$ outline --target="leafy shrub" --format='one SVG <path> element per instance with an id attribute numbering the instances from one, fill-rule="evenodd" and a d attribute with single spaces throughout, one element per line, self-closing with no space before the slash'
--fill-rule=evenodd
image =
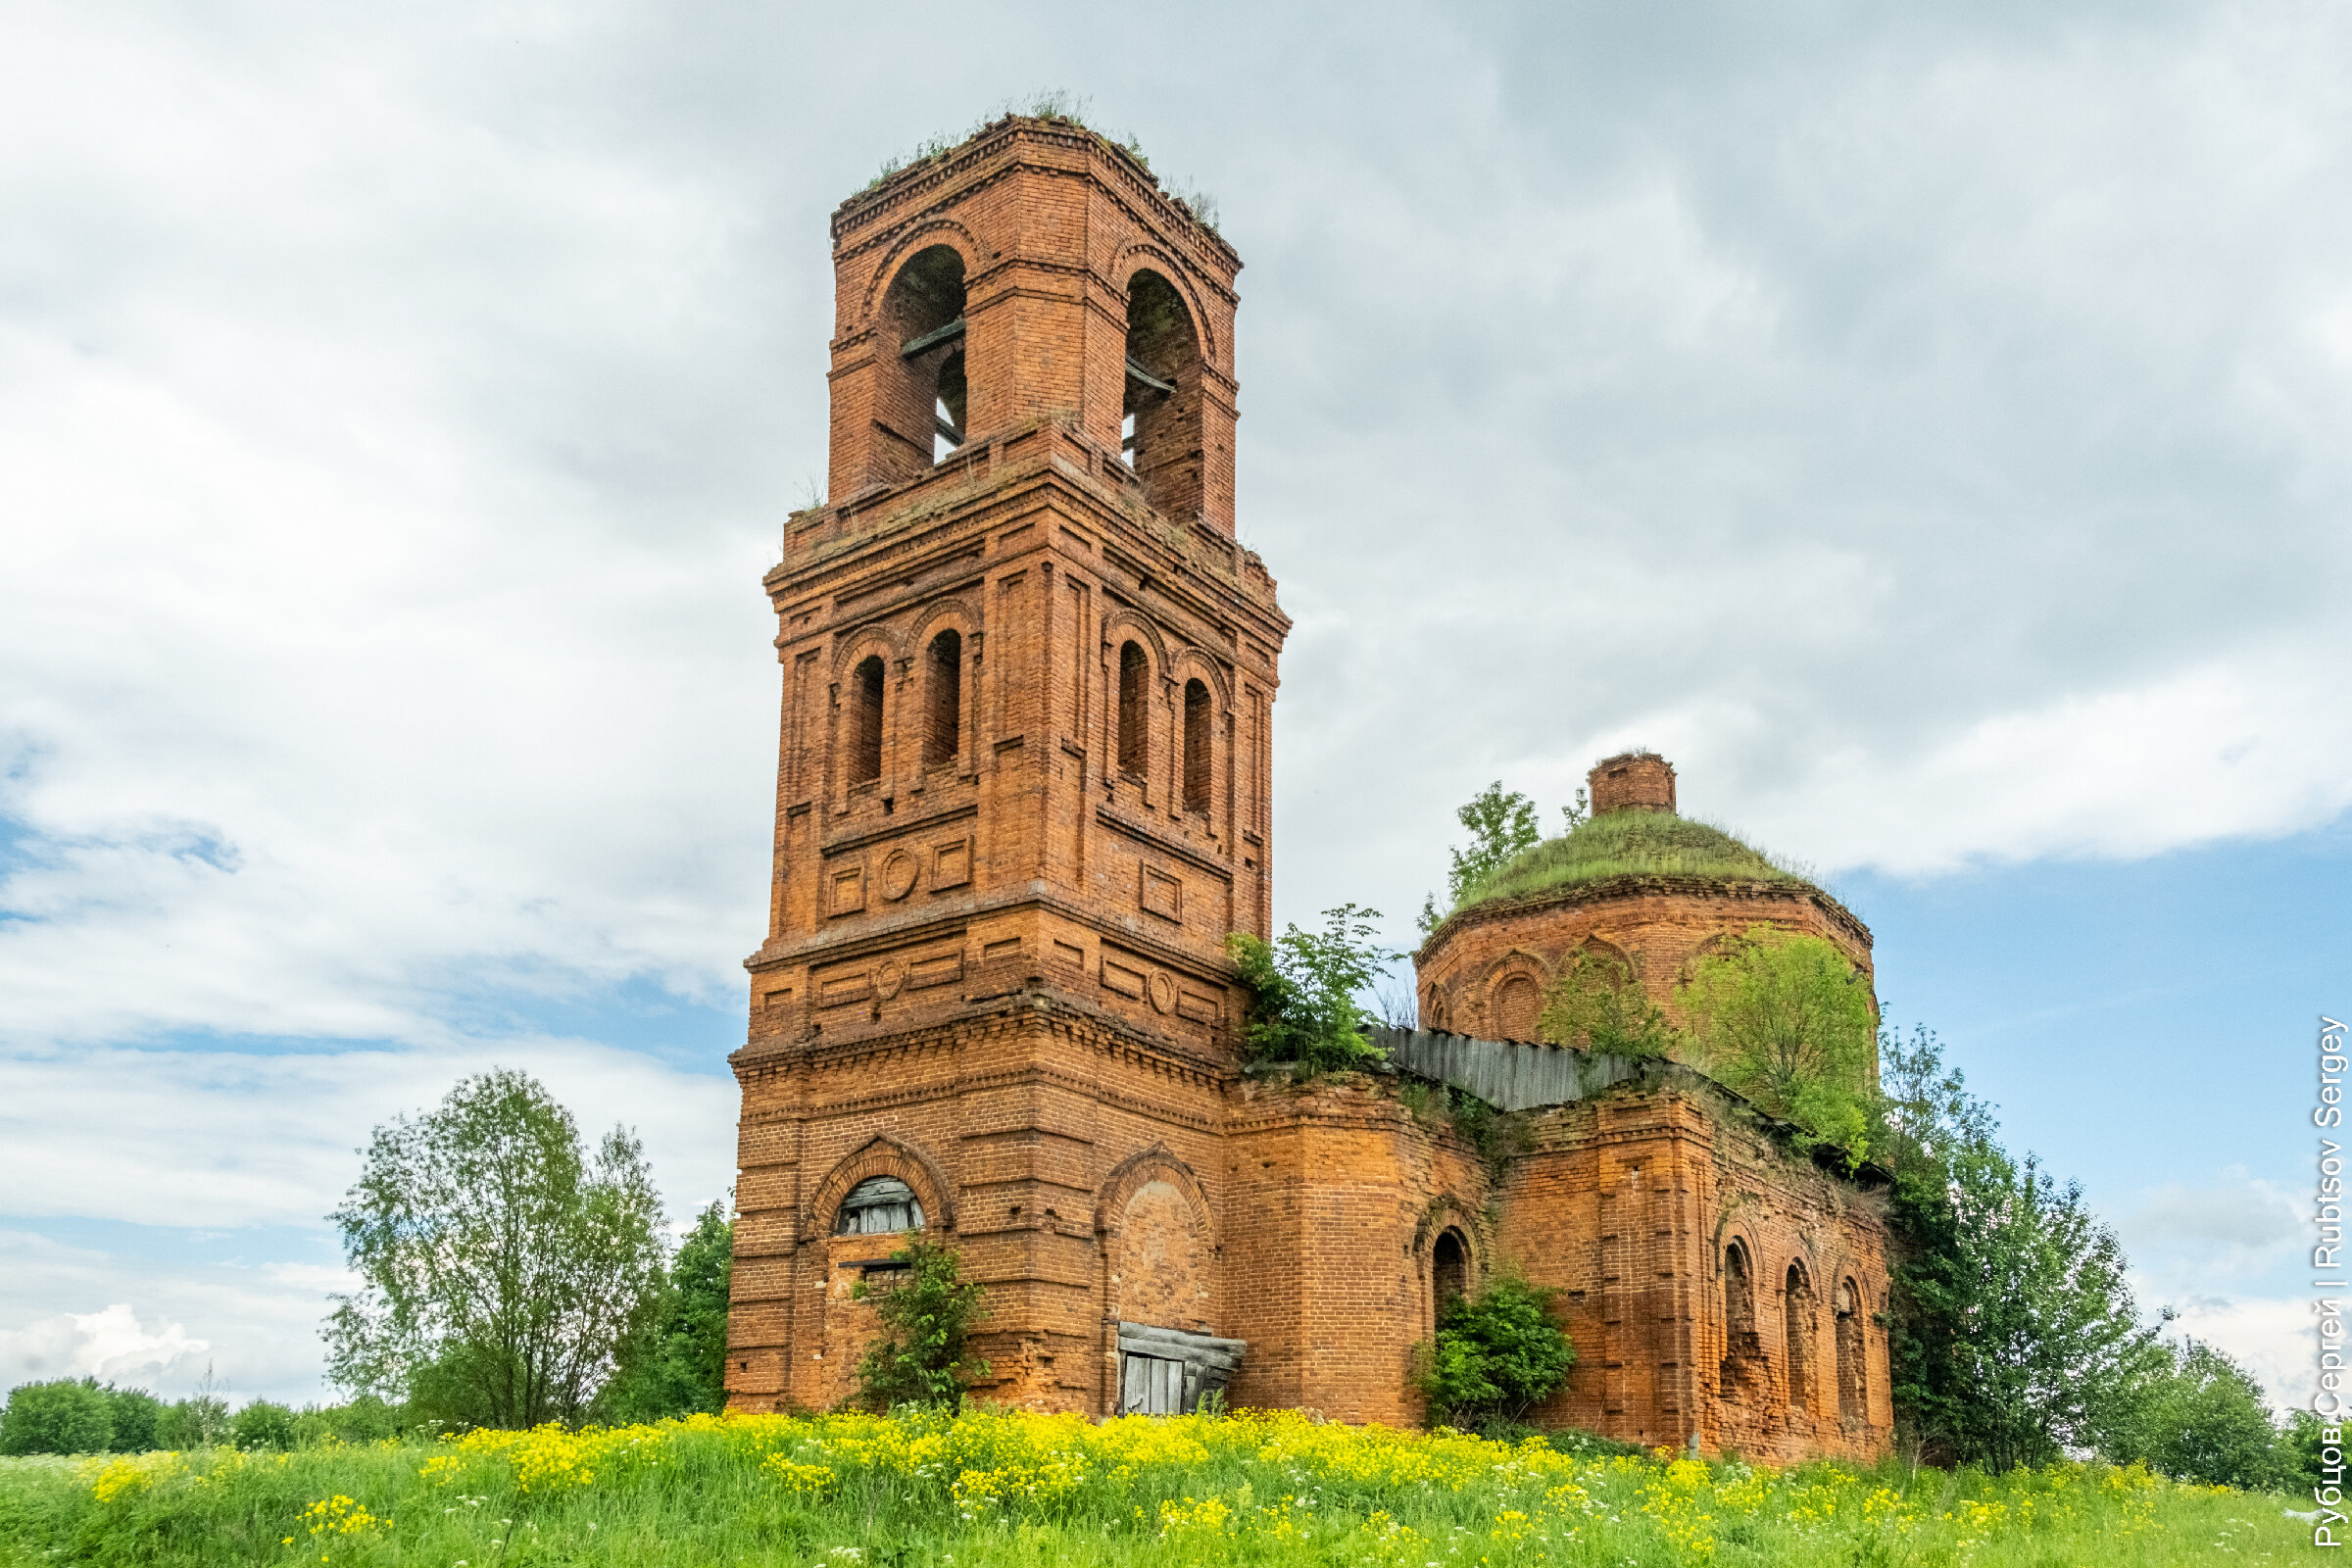
<path id="1" fill-rule="evenodd" d="M 1842 951 L 1825 939 L 1757 926 L 1698 960 L 1681 995 L 1707 1073 L 1775 1114 L 1799 1123 L 1821 1140 L 1860 1156 L 1868 1146 L 1870 1075 L 1878 1036 L 1867 982 Z"/>
<path id="2" fill-rule="evenodd" d="M 958 1257 L 954 1249 L 919 1239 L 888 1254 L 891 1262 L 902 1266 L 878 1281 L 870 1273 L 852 1288 L 853 1298 L 872 1300 L 883 1330 L 867 1347 L 855 1372 L 863 1401 L 878 1411 L 906 1405 L 960 1407 L 967 1383 L 990 1374 L 989 1362 L 965 1355 L 970 1326 L 986 1314 L 984 1288 L 960 1278 Z"/>
<path id="3" fill-rule="evenodd" d="M 1682 1037 L 1639 982 L 1618 962 L 1580 947 L 1563 965 L 1547 993 L 1538 1025 L 1539 1037 L 1547 1041 L 1640 1059 L 1670 1055 Z"/>
<path id="4" fill-rule="evenodd" d="M 111 1405 L 106 1392 L 92 1379 L 66 1379 L 19 1386 L 11 1392 L 5 1410 L 0 1410 L 0 1455 L 97 1453 L 109 1449 L 112 1437 Z"/>
<path id="5" fill-rule="evenodd" d="M 154 1396 L 142 1389 L 110 1387 L 104 1389 L 109 1407 L 110 1448 L 118 1452 L 145 1452 L 159 1447 L 159 1430 L 165 1407 Z"/>
<path id="6" fill-rule="evenodd" d="M 2282 1440 L 2260 1385 L 2226 1353 L 2193 1339 L 2176 1348 L 2160 1346 L 2142 1377 L 2115 1397 L 2097 1446 L 2103 1456 L 2115 1462 L 2138 1461 L 2175 1479 L 2250 1489 L 2278 1486 L 2285 1480 L 2293 1442 Z"/>
<path id="7" fill-rule="evenodd" d="M 296 1439 L 296 1416 L 288 1406 L 269 1400 L 256 1399 L 247 1404 L 234 1415 L 229 1424 L 229 1441 L 239 1449 L 265 1449 L 283 1450 L 293 1448 Z"/>
<path id="8" fill-rule="evenodd" d="M 1576 1359 L 1570 1339 L 1548 1310 L 1558 1292 L 1532 1286 L 1515 1273 L 1503 1273 L 1474 1298 L 1454 1297 L 1443 1305 L 1435 1344 L 1423 1347 L 1417 1384 L 1427 1398 L 1430 1423 L 1469 1430 L 1500 1430 L 1516 1424 L 1529 1408 L 1561 1387 Z"/>
<path id="9" fill-rule="evenodd" d="M 1379 912 L 1348 904 L 1325 911 L 1326 927 L 1321 933 L 1305 933 L 1293 923 L 1272 944 L 1241 932 L 1227 936 L 1227 949 L 1251 999 L 1243 1034 L 1250 1061 L 1295 1063 L 1309 1073 L 1362 1067 L 1386 1054 L 1368 1038 L 1369 1013 L 1356 999 L 1397 956 L 1369 940 Z"/>

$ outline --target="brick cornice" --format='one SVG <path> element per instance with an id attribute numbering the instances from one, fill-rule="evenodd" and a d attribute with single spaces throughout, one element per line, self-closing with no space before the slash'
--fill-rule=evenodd
<path id="1" fill-rule="evenodd" d="M 1828 893 L 1808 882 L 1725 878 L 1664 873 L 1628 873 L 1515 897 L 1486 901 L 1448 915 L 1429 935 L 1414 956 L 1417 964 L 1429 961 L 1447 941 L 1464 931 L 1548 909 L 1578 907 L 1642 897 L 1660 896 L 1743 901 L 1795 900 L 1809 903 L 1868 951 L 1873 941 L 1869 928 Z"/>

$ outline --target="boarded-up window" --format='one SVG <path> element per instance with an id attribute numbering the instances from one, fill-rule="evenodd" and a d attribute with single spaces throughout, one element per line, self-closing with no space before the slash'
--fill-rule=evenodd
<path id="1" fill-rule="evenodd" d="M 1511 1041 L 1534 1041 L 1541 1004 L 1540 989 L 1533 978 L 1518 974 L 1506 980 L 1494 992 L 1492 1023 L 1498 1038 Z"/>
<path id="2" fill-rule="evenodd" d="M 941 631 L 930 643 L 927 663 L 927 717 L 924 760 L 927 767 L 951 764 L 956 760 L 960 746 L 960 682 L 961 657 L 959 632 L 952 629 Z"/>
<path id="3" fill-rule="evenodd" d="M 849 777 L 852 785 L 874 781 L 880 777 L 883 727 L 884 664 L 878 656 L 870 656 L 857 665 L 852 682 L 851 704 L 852 743 Z"/>
<path id="4" fill-rule="evenodd" d="M 906 1182 L 891 1176 L 871 1176 L 858 1183 L 843 1200 L 833 1228 L 836 1235 L 887 1234 L 923 1229 L 924 1215 L 918 1199 Z"/>
<path id="5" fill-rule="evenodd" d="M 1117 749 L 1117 766 L 1123 774 L 1142 776 L 1148 765 L 1148 716 L 1147 712 L 1148 660 L 1140 644 L 1130 640 L 1122 645 L 1120 657 Z"/>
<path id="6" fill-rule="evenodd" d="M 1212 770 L 1212 706 L 1208 689 L 1200 679 L 1192 679 L 1186 683 L 1184 709 L 1184 805 L 1187 811 L 1206 813 L 1210 806 Z"/>

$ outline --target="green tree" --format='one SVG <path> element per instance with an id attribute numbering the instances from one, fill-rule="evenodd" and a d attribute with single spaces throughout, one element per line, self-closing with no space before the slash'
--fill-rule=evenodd
<path id="1" fill-rule="evenodd" d="M 659 1307 L 644 1329 L 621 1347 L 614 1374 L 596 1398 L 597 1416 L 609 1422 L 648 1421 L 698 1412 L 715 1413 L 724 1406 L 724 1368 L 732 1253 L 732 1231 L 724 1200 L 715 1200 L 702 1212 L 673 1258 Z"/>
<path id="2" fill-rule="evenodd" d="M 1518 855 L 1542 841 L 1534 801 L 1517 791 L 1505 791 L 1498 779 L 1456 810 L 1457 821 L 1471 835 L 1468 849 L 1449 848 L 1448 910 L 1459 906 L 1464 897 Z M 1445 916 L 1431 896 L 1426 902 L 1418 920 L 1423 933 L 1432 932 Z"/>
<path id="3" fill-rule="evenodd" d="M 1321 933 L 1304 932 L 1293 923 L 1271 945 L 1245 932 L 1228 935 L 1226 947 L 1251 998 L 1243 1033 L 1250 1061 L 1296 1062 L 1309 1073 L 1355 1068 L 1380 1059 L 1384 1054 L 1368 1037 L 1371 1015 L 1357 999 L 1398 956 L 1370 941 L 1379 912 L 1348 904 L 1325 911 L 1326 926 Z"/>
<path id="4" fill-rule="evenodd" d="M 987 1313 L 984 1288 L 960 1277 L 958 1256 L 953 1249 L 919 1238 L 887 1255 L 895 1267 L 878 1280 L 870 1273 L 852 1286 L 853 1298 L 872 1301 L 882 1331 L 867 1346 L 855 1373 L 863 1400 L 878 1412 L 907 1404 L 959 1408 L 968 1383 L 990 1375 L 990 1363 L 966 1354 L 970 1328 Z"/>
<path id="5" fill-rule="evenodd" d="M 147 1390 L 131 1388 L 119 1389 L 109 1385 L 105 1390 L 109 1406 L 110 1447 L 117 1452 L 145 1452 L 159 1447 L 159 1430 L 164 1407 Z"/>
<path id="6" fill-rule="evenodd" d="M 1681 995 L 1707 1072 L 1766 1109 L 1800 1124 L 1821 1140 L 1861 1155 L 1868 1150 L 1871 1070 L 1878 1037 L 1867 983 L 1842 951 L 1826 940 L 1758 926 L 1698 960 Z"/>
<path id="7" fill-rule="evenodd" d="M 2288 1477 L 2288 1451 L 2260 1385 L 2224 1351 L 2192 1339 L 2178 1347 L 2162 1346 L 2143 1376 L 2109 1399 L 2096 1444 L 2100 1455 L 2120 1464 L 2137 1460 L 2174 1479 L 2252 1490 L 2281 1485 Z"/>
<path id="8" fill-rule="evenodd" d="M 241 1408 L 229 1422 L 229 1440 L 236 1448 L 249 1450 L 260 1449 L 285 1450 L 294 1447 L 297 1436 L 295 1411 L 282 1403 L 257 1398 Z"/>
<path id="9" fill-rule="evenodd" d="M 2086 1208 L 2077 1184 L 2060 1187 L 2030 1155 L 2022 1164 L 1987 1143 L 1972 1143 L 1949 1155 L 1946 1191 L 1897 1190 L 1898 1223 L 1914 1250 L 1897 1271 L 1903 1306 L 1897 1332 L 1896 1392 L 1925 1445 L 1942 1456 L 2002 1470 L 2048 1462 L 2069 1446 L 2095 1447 L 2162 1352 L 2154 1327 L 2140 1325 L 2119 1242 Z"/>
<path id="10" fill-rule="evenodd" d="M 449 1422 L 512 1428 L 578 1419 L 625 1343 L 659 1302 L 664 1258 L 657 1231 L 662 1208 L 636 1138 L 620 1127 L 604 1137 L 593 1162 L 584 1154 L 574 1119 L 526 1074 L 500 1069 L 461 1081 L 434 1110 L 376 1128 L 361 1177 L 333 1215 L 363 1291 L 340 1298 L 324 1328 L 331 1376 L 347 1388 L 411 1401 L 419 1415 Z"/>
<path id="11" fill-rule="evenodd" d="M 11 1391 L 5 1409 L 0 1411 L 0 1455 L 96 1453 L 108 1450 L 112 1437 L 110 1400 L 95 1380 L 84 1378 L 25 1384 Z"/>
<path id="12" fill-rule="evenodd" d="M 1498 1276 L 1474 1298 L 1456 1296 L 1443 1303 L 1435 1344 L 1423 1347 L 1417 1384 L 1428 1399 L 1428 1421 L 1471 1431 L 1516 1424 L 1528 1409 L 1561 1387 L 1576 1359 L 1571 1340 L 1554 1319 L 1549 1308 L 1558 1292 L 1531 1286 L 1514 1271 Z"/>
<path id="13" fill-rule="evenodd" d="M 1670 1055 L 1681 1037 L 1644 989 L 1620 963 L 1580 947 L 1564 964 L 1547 992 L 1537 1034 L 1544 1041 L 1638 1058 Z"/>

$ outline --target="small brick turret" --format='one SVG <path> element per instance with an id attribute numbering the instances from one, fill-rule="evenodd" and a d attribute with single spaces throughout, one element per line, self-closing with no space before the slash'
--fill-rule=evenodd
<path id="1" fill-rule="evenodd" d="M 1601 760 L 1589 773 L 1591 810 L 1594 816 L 1621 809 L 1636 809 L 1676 812 L 1676 773 L 1672 764 L 1652 752 L 1627 752 Z"/>

